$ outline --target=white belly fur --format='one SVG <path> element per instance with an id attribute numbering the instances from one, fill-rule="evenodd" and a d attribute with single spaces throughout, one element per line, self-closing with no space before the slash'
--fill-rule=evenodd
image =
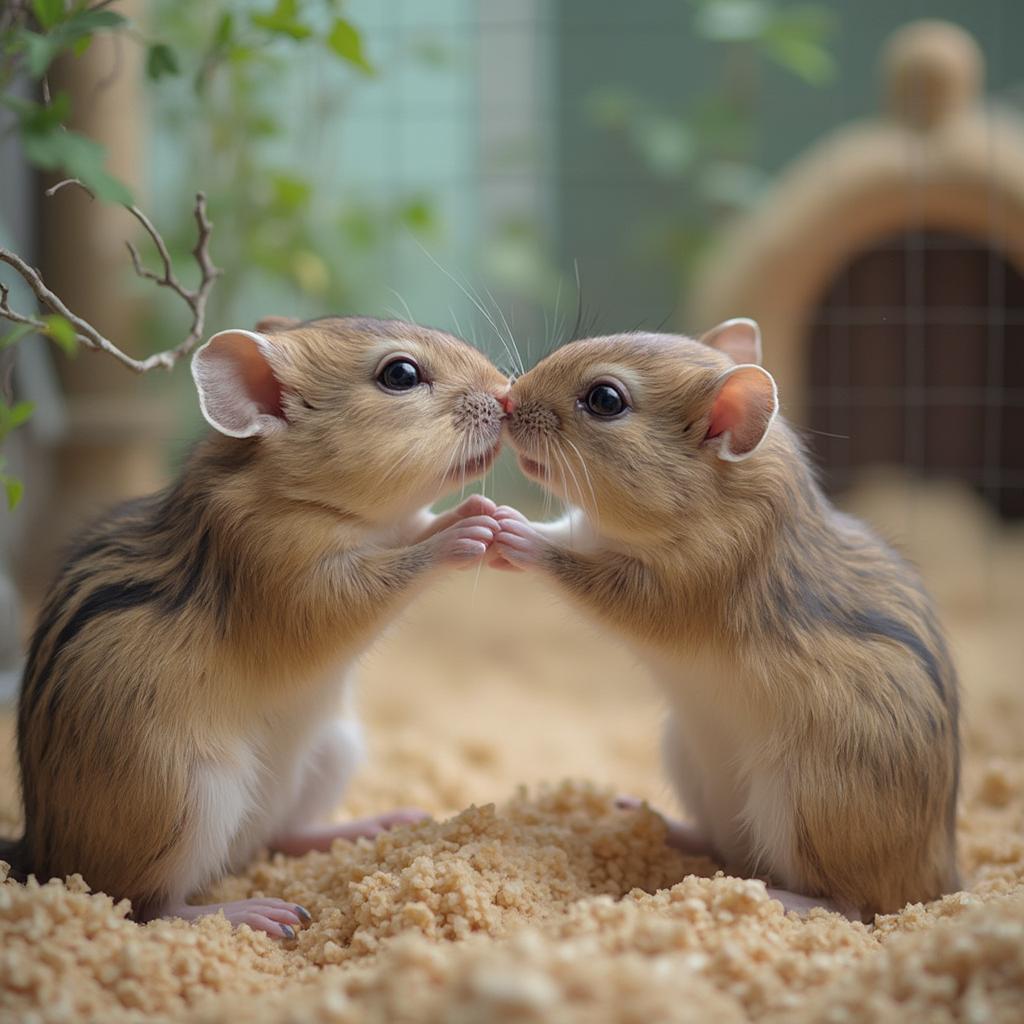
<path id="1" fill-rule="evenodd" d="M 748 696 L 757 692 L 758 681 L 741 679 L 736 667 L 710 657 L 687 660 L 668 658 L 646 651 L 642 653 L 670 702 L 665 742 L 666 769 L 686 810 L 726 861 L 727 868 L 738 871 L 764 871 L 783 883 L 791 875 L 793 834 L 791 809 L 782 781 L 773 767 L 772 744 L 765 740 L 771 724 L 760 720 Z"/>
<path id="2" fill-rule="evenodd" d="M 183 900 L 205 886 L 225 871 L 241 869 L 259 849 L 283 830 L 311 822 L 296 822 L 294 811 L 310 801 L 304 787 L 320 735 L 328 733 L 332 741 L 340 739 L 352 746 L 351 755 L 333 760 L 349 777 L 324 780 L 338 798 L 362 755 L 361 733 L 354 718 L 339 726 L 344 695 L 351 685 L 346 678 L 347 666 L 340 666 L 323 681 L 274 711 L 273 717 L 253 720 L 244 734 L 214 759 L 206 758 L 198 767 L 192 783 L 197 819 L 174 882 L 172 900 Z"/>

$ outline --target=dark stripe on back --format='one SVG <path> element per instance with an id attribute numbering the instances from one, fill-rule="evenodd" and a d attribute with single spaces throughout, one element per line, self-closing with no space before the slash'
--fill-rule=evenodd
<path id="1" fill-rule="evenodd" d="M 919 661 L 940 700 L 955 714 L 957 701 L 954 682 L 945 677 L 942 654 L 945 648 L 937 628 L 930 625 L 929 631 L 932 647 L 906 622 L 876 608 L 856 608 L 856 587 L 849 593 L 821 591 L 819 581 L 810 579 L 797 568 L 791 568 L 788 578 L 793 585 L 785 586 L 786 576 L 780 574 L 773 579 L 770 588 L 776 606 L 772 611 L 775 624 L 786 628 L 795 623 L 807 631 L 823 625 L 854 637 L 888 640 L 907 648 Z"/>
<path id="2" fill-rule="evenodd" d="M 926 643 L 907 625 L 877 610 L 869 609 L 845 614 L 842 620 L 847 633 L 856 636 L 865 636 L 889 640 L 908 648 L 916 657 L 926 672 L 940 700 L 946 703 L 946 687 L 942 672 L 936 656 Z"/>
<path id="3" fill-rule="evenodd" d="M 197 591 L 206 573 L 211 545 L 211 532 L 208 526 L 202 533 L 184 569 L 184 579 L 179 587 L 168 595 L 165 605 L 170 613 L 180 612 Z"/>
<path id="4" fill-rule="evenodd" d="M 64 625 L 53 645 L 44 667 L 34 675 L 31 688 L 23 692 L 22 697 L 24 714 L 26 718 L 34 714 L 43 690 L 53 674 L 55 663 L 63 651 L 92 619 L 143 605 L 158 599 L 161 593 L 160 585 L 151 581 L 120 581 L 100 586 L 86 597 Z M 63 688 L 55 679 L 52 686 L 47 713 L 52 717 L 58 710 Z"/>

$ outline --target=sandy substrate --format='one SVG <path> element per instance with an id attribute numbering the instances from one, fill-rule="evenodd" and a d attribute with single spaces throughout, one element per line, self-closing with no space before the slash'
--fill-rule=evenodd
<path id="1" fill-rule="evenodd" d="M 339 817 L 416 804 L 434 813 L 436 821 L 305 858 L 264 860 L 216 889 L 218 899 L 276 894 L 310 908 L 314 922 L 290 945 L 214 920 L 136 925 L 126 920 L 127 907 L 90 893 L 80 878 L 39 887 L 0 883 L 0 1020 L 403 1021 L 1022 1021 L 1024 1006 L 1024 534 L 996 530 L 966 494 L 882 481 L 852 502 L 916 557 L 944 608 L 964 684 L 966 757 L 959 839 L 967 891 L 863 926 L 818 911 L 807 920 L 784 916 L 759 882 L 719 877 L 710 862 L 685 860 L 664 847 L 662 822 L 652 813 L 616 811 L 613 794 L 627 791 L 675 811 L 657 762 L 659 697 L 643 672 L 621 648 L 560 605 L 554 594 L 530 578 L 491 573 L 453 577 L 417 604 L 366 660 L 360 696 L 373 752 Z M 10 720 L 0 721 L 0 834 L 17 827 Z"/>

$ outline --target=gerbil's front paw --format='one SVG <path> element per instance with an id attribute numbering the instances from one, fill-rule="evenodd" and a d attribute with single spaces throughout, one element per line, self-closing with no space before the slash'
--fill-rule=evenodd
<path id="1" fill-rule="evenodd" d="M 501 562 L 507 563 L 509 567 L 524 569 L 539 563 L 549 544 L 525 516 L 516 510 L 507 506 L 497 508 L 495 517 L 500 524 L 500 531 L 494 539 L 491 553 L 495 567 L 502 568 Z"/>
<path id="2" fill-rule="evenodd" d="M 443 530 L 434 537 L 438 562 L 464 568 L 473 565 L 486 555 L 500 529 L 499 522 L 489 515 L 475 515 L 460 520 Z"/>
<path id="3" fill-rule="evenodd" d="M 459 506 L 446 512 L 433 516 L 426 514 L 430 521 L 428 526 L 416 539 L 420 541 L 424 541 L 463 520 L 471 517 L 482 516 L 494 517 L 498 507 L 491 499 L 479 494 L 474 494 L 466 498 Z"/>

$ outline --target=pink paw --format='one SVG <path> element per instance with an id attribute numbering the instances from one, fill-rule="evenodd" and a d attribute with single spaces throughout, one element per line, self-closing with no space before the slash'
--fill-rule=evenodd
<path id="1" fill-rule="evenodd" d="M 524 566 L 510 562 L 504 555 L 499 552 L 496 546 L 492 545 L 488 552 L 487 563 L 491 568 L 506 571 L 520 572 L 524 570 Z M 499 523 L 507 521 L 517 521 L 528 522 L 525 516 L 517 510 L 509 506 L 499 506 L 492 514 Z"/>
<path id="2" fill-rule="evenodd" d="M 474 494 L 466 498 L 454 511 L 457 518 L 462 519 L 469 517 L 481 515 L 494 517 L 498 507 L 494 501 L 480 494 Z"/>
<path id="3" fill-rule="evenodd" d="M 450 564 L 459 567 L 468 567 L 486 555 L 500 529 L 499 523 L 491 515 L 481 514 L 461 519 L 436 535 L 438 561 L 443 564 Z"/>
<path id="4" fill-rule="evenodd" d="M 233 926 L 247 925 L 254 930 L 261 931 L 275 938 L 295 939 L 297 929 L 310 922 L 311 916 L 305 908 L 276 898 L 254 898 L 245 900 L 198 906 L 184 904 L 168 909 L 162 916 L 194 920 L 201 917 L 222 913 Z"/>
<path id="5" fill-rule="evenodd" d="M 503 505 L 496 510 L 495 517 L 500 524 L 500 532 L 495 536 L 492 551 L 495 560 L 502 559 L 512 567 L 521 569 L 536 565 L 541 559 L 548 544 L 526 517 L 516 510 Z"/>

